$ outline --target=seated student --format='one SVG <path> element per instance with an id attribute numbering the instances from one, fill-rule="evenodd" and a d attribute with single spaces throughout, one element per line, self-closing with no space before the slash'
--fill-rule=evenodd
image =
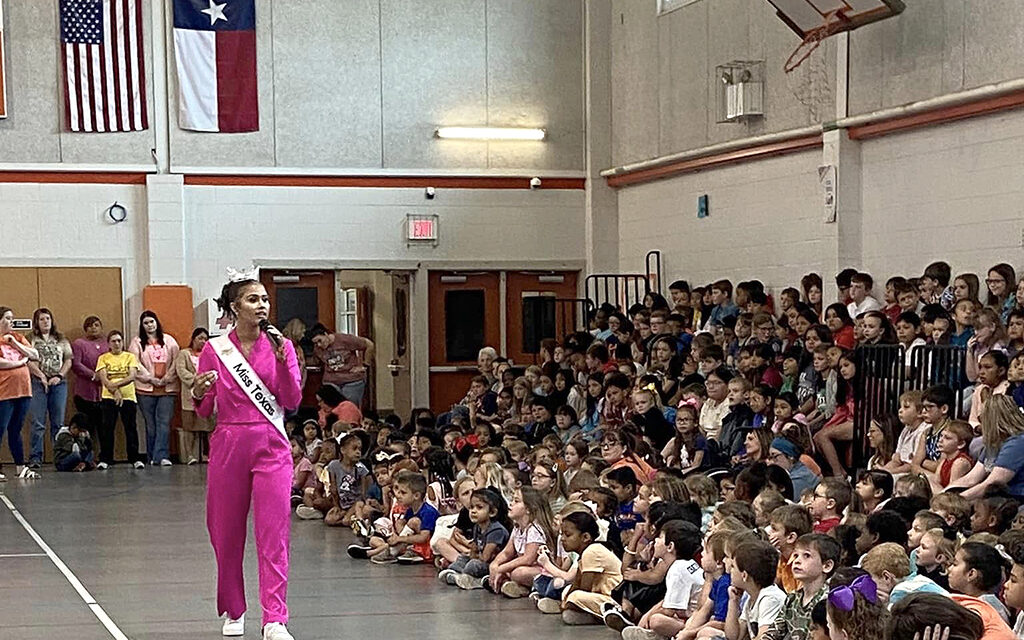
<path id="1" fill-rule="evenodd" d="M 1000 496 L 990 496 L 973 502 L 973 511 L 970 522 L 972 534 L 976 534 L 986 532 L 1000 535 L 1009 528 L 1016 515 L 1020 504 L 1015 500 Z"/>
<path id="2" fill-rule="evenodd" d="M 303 504 L 297 505 L 295 512 L 298 517 L 303 520 L 322 519 L 333 506 L 331 482 L 330 475 L 327 470 L 327 466 L 338 457 L 338 446 L 336 440 L 328 439 L 318 447 L 318 458 L 313 463 L 313 474 L 316 480 L 314 487 L 305 489 L 303 497 Z"/>
<path id="3" fill-rule="evenodd" d="M 884 508 L 885 504 L 891 499 L 893 490 L 893 477 L 889 472 L 877 470 L 862 472 L 858 479 L 855 489 L 860 501 L 860 512 L 866 515 L 879 511 Z"/>
<path id="4" fill-rule="evenodd" d="M 815 520 L 814 533 L 827 533 L 839 524 L 846 509 L 849 505 L 852 495 L 849 483 L 843 478 L 830 477 L 823 479 L 815 489 L 809 508 L 811 515 Z"/>
<path id="5" fill-rule="evenodd" d="M 935 495 L 930 502 L 930 510 L 942 517 L 946 525 L 961 533 L 969 532 L 972 513 L 972 505 L 959 494 L 946 491 Z"/>
<path id="6" fill-rule="evenodd" d="M 489 573 L 489 564 L 497 554 L 508 543 L 509 533 L 503 523 L 508 514 L 504 500 L 496 489 L 490 488 L 474 489 L 471 495 L 469 512 L 470 518 L 473 522 L 472 543 L 468 554 L 460 554 L 448 568 L 439 572 L 438 580 L 450 585 L 458 585 L 460 579 L 467 580 L 475 579 L 477 584 Z"/>
<path id="7" fill-rule="evenodd" d="M 789 475 L 793 483 L 794 498 L 799 499 L 805 491 L 812 491 L 820 481 L 820 477 L 814 474 L 801 460 L 803 452 L 799 446 L 790 439 L 785 437 L 776 437 L 772 442 L 769 454 L 769 461 L 785 470 Z"/>
<path id="8" fill-rule="evenodd" d="M 956 401 L 953 390 L 944 385 L 936 385 L 926 389 L 923 394 L 922 401 L 922 416 L 928 426 L 920 438 L 911 468 L 916 472 L 923 470 L 934 472 L 938 469 L 939 464 L 938 460 L 940 455 L 938 445 L 939 436 L 948 424 Z"/>
<path id="9" fill-rule="evenodd" d="M 439 514 L 435 508 L 425 501 L 427 485 L 426 478 L 420 473 L 405 471 L 400 473 L 393 482 L 394 500 L 405 509 L 403 516 L 395 524 L 395 530 L 386 540 L 377 536 L 370 538 L 370 546 L 377 552 L 371 557 L 371 561 L 377 564 L 385 564 L 397 562 L 404 564 L 418 564 L 432 559 L 430 540 Z"/>
<path id="10" fill-rule="evenodd" d="M 697 608 L 705 579 L 701 567 L 694 559 L 701 547 L 701 536 L 699 528 L 691 522 L 672 520 L 662 525 L 655 547 L 655 555 L 670 566 L 665 576 L 666 592 L 664 598 L 641 617 L 637 626 L 624 628 L 622 632 L 622 640 L 655 640 L 659 638 L 671 638 L 684 629 L 687 619 Z"/>
<path id="11" fill-rule="evenodd" d="M 645 439 L 660 451 L 673 437 L 673 428 L 668 422 L 660 405 L 657 393 L 653 388 L 637 388 L 632 395 L 634 413 L 631 421 L 638 426 Z"/>
<path id="12" fill-rule="evenodd" d="M 637 524 L 644 521 L 643 517 L 634 511 L 634 502 L 637 496 L 639 483 L 633 470 L 629 467 L 620 467 L 609 470 L 604 477 L 607 487 L 614 493 L 619 505 L 614 521 L 616 529 L 620 532 L 622 544 L 627 545 L 632 538 Z"/>
<path id="13" fill-rule="evenodd" d="M 929 578 L 942 588 L 948 590 L 950 589 L 948 573 L 948 569 L 955 557 L 956 547 L 956 541 L 947 537 L 948 528 L 936 527 L 928 530 L 921 535 L 919 544 L 911 555 L 911 559 L 916 566 L 919 575 Z"/>
<path id="14" fill-rule="evenodd" d="M 57 471 L 66 472 L 79 472 L 90 471 L 96 468 L 91 440 L 88 432 L 89 418 L 85 413 L 76 413 L 67 424 L 58 431 L 54 444 L 53 458 Z"/>
<path id="15" fill-rule="evenodd" d="M 903 392 L 899 399 L 900 405 L 897 415 L 903 427 L 897 439 L 895 451 L 891 462 L 881 468 L 894 475 L 910 472 L 919 441 L 927 427 L 922 418 L 922 392 L 915 390 Z"/>
<path id="16" fill-rule="evenodd" d="M 725 543 L 730 534 L 723 530 L 709 535 L 705 538 L 701 555 L 701 567 L 704 572 L 705 582 L 700 597 L 701 606 L 688 619 L 683 630 L 676 634 L 676 640 L 693 640 L 698 637 L 718 635 L 724 631 L 725 619 L 728 611 L 729 589 L 732 579 L 725 566 Z"/>
<path id="17" fill-rule="evenodd" d="M 534 579 L 543 571 L 537 561 L 542 547 L 546 545 L 550 549 L 557 549 L 557 539 L 552 524 L 553 518 L 547 498 L 531 487 L 523 487 L 516 490 L 509 511 L 509 518 L 513 525 L 510 539 L 490 564 L 488 576 L 479 581 L 457 580 L 458 586 L 467 590 L 486 587 L 494 593 L 499 593 L 510 598 L 519 598 L 528 595 Z"/>
<path id="18" fill-rule="evenodd" d="M 948 596 L 949 593 L 929 578 L 918 574 L 911 576 L 910 560 L 905 550 L 898 544 L 889 542 L 880 544 L 870 549 L 862 558 L 861 565 L 871 576 L 877 586 L 879 599 L 890 607 L 912 593 L 933 593 Z"/>
<path id="19" fill-rule="evenodd" d="M 884 637 L 885 623 L 887 619 L 885 605 L 879 597 L 876 584 L 871 576 L 846 570 L 842 576 L 838 575 L 831 582 L 826 603 L 826 618 L 832 640 L 879 640 Z"/>
<path id="20" fill-rule="evenodd" d="M 957 552 L 948 573 L 950 589 L 954 592 L 977 598 L 994 608 L 1004 622 L 1010 622 L 1009 612 L 996 594 L 1002 587 L 1005 573 L 1009 573 L 1012 565 L 992 546 L 978 542 L 965 542 Z"/>
<path id="21" fill-rule="evenodd" d="M 723 419 L 718 439 L 719 451 L 721 456 L 727 458 L 741 454 L 747 430 L 743 427 L 748 427 L 753 423 L 754 415 L 748 404 L 749 394 L 751 387 L 750 383 L 744 378 L 737 376 L 729 381 L 727 386 L 728 390 L 727 401 L 729 405 L 729 411 Z"/>
<path id="22" fill-rule="evenodd" d="M 561 602 L 555 602 L 556 608 L 552 612 L 560 612 L 564 623 L 569 625 L 600 624 L 603 607 L 614 602 L 611 597 L 612 590 L 622 582 L 621 562 L 608 548 L 597 542 L 599 527 L 597 520 L 590 512 L 581 511 L 571 513 L 562 518 L 560 542 L 566 552 L 578 554 L 579 560 L 574 568 L 572 580 L 562 592 Z M 549 613 L 541 605 L 542 600 L 537 603 L 542 612 Z M 542 564 L 546 554 L 541 554 Z"/>
<path id="23" fill-rule="evenodd" d="M 767 528 L 770 524 L 771 514 L 777 509 L 787 504 L 786 498 L 778 491 L 771 489 L 765 488 L 755 497 L 751 504 L 755 517 L 755 524 L 757 528 Z"/>
<path id="24" fill-rule="evenodd" d="M 799 585 L 789 561 L 794 551 L 797 540 L 801 537 L 812 532 L 813 528 L 811 516 L 807 509 L 800 505 L 786 505 L 775 510 L 769 518 L 770 525 L 766 531 L 769 541 L 780 553 L 780 560 L 777 567 L 776 583 L 787 593 L 792 593 L 798 589 Z"/>
<path id="25" fill-rule="evenodd" d="M 966 421 L 952 420 L 946 427 L 940 435 L 938 445 L 940 456 L 938 460 L 939 466 L 935 472 L 924 471 L 923 474 L 928 478 L 934 493 L 938 493 L 952 482 L 957 480 L 966 475 L 974 465 L 974 460 L 967 451 L 974 437 L 974 430 Z"/>
<path id="26" fill-rule="evenodd" d="M 837 567 L 841 551 L 839 543 L 832 537 L 819 533 L 804 534 L 796 541 L 790 563 L 799 588 L 788 595 L 784 605 L 774 623 L 763 637 L 772 640 L 805 640 L 809 635 L 812 609 L 820 602 L 824 601 L 828 593 L 827 580 Z"/>
<path id="27" fill-rule="evenodd" d="M 864 554 L 874 546 L 887 542 L 895 543 L 905 550 L 907 545 L 908 537 L 906 522 L 896 511 L 882 510 L 870 514 L 866 519 L 860 535 L 856 540 L 856 547 L 859 554 Z"/>
<path id="28" fill-rule="evenodd" d="M 1007 543 L 1004 550 L 1010 558 L 1012 565 L 1010 573 L 1004 587 L 1003 596 L 1006 605 L 1019 611 L 1013 630 L 1018 639 L 1024 637 L 1024 545 L 1019 538 L 1014 544 Z"/>
<path id="29" fill-rule="evenodd" d="M 333 415 L 333 419 L 342 425 L 341 431 L 346 431 L 350 428 L 360 426 L 363 417 L 359 408 L 344 397 L 339 387 L 335 384 L 327 383 L 320 387 L 316 393 L 318 404 L 318 420 L 320 427 L 326 429 L 328 425 L 328 417 Z"/>
<path id="30" fill-rule="evenodd" d="M 327 463 L 326 470 L 330 477 L 330 486 L 332 506 L 324 516 L 324 523 L 329 526 L 349 526 L 357 505 L 361 508 L 366 496 L 370 481 L 370 472 L 360 460 L 362 455 L 362 441 L 357 433 L 353 432 L 343 436 L 339 444 L 340 458 Z"/>
<path id="31" fill-rule="evenodd" d="M 786 600 L 786 593 L 774 584 L 779 558 L 778 551 L 770 544 L 757 540 L 742 543 L 732 550 L 730 596 L 724 636 L 729 640 L 760 640 L 767 636 Z"/>

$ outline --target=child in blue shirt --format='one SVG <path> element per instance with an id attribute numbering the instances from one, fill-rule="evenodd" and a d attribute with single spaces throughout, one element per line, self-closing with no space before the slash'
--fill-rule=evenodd
<path id="1" fill-rule="evenodd" d="M 700 632 L 703 638 L 708 635 L 707 630 L 719 630 L 724 634 L 725 620 L 728 610 L 731 576 L 725 569 L 725 543 L 730 534 L 726 530 L 706 536 L 701 556 L 701 566 L 705 575 L 705 581 L 700 598 L 701 605 L 687 620 L 684 629 L 674 637 L 678 640 L 693 640 Z"/>
<path id="2" fill-rule="evenodd" d="M 633 534 L 637 524 L 644 522 L 643 516 L 634 511 L 634 503 L 637 496 L 639 483 L 633 470 L 627 466 L 609 470 L 604 478 L 607 486 L 614 494 L 619 503 L 618 509 L 614 517 L 614 522 L 622 537 L 622 544 L 627 546 Z"/>

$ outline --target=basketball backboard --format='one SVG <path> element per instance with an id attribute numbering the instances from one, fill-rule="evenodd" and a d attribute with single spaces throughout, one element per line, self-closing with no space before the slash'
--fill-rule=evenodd
<path id="1" fill-rule="evenodd" d="M 780 19 L 784 22 L 801 38 L 805 38 L 816 29 L 829 25 L 829 33 L 846 31 L 899 14 L 906 8 L 902 0 L 768 0 L 775 8 Z"/>

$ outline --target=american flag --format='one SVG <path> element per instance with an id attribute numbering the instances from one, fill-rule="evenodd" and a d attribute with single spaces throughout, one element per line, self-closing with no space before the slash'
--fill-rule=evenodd
<path id="1" fill-rule="evenodd" d="M 60 0 L 61 34 L 65 83 L 65 106 L 66 126 L 70 131 L 91 132 L 140 131 L 148 128 L 145 83 L 141 0 Z"/>

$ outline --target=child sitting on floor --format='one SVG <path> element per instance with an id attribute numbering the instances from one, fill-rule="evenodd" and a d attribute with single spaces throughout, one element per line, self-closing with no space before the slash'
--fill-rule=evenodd
<path id="1" fill-rule="evenodd" d="M 58 431 L 54 444 L 53 456 L 56 469 L 62 472 L 83 472 L 95 469 L 94 454 L 88 430 L 88 417 L 82 413 L 76 413 L 67 424 Z"/>
<path id="2" fill-rule="evenodd" d="M 510 598 L 519 598 L 527 595 L 534 580 L 542 571 L 537 562 L 542 546 L 557 549 L 557 540 L 552 523 L 553 519 L 549 504 L 545 496 L 531 487 L 523 487 L 516 490 L 509 511 L 509 517 L 513 525 L 510 539 L 489 565 L 489 575 L 477 584 L 468 583 L 464 588 L 488 587 L 493 593 L 500 593 Z"/>
<path id="3" fill-rule="evenodd" d="M 438 574 L 438 579 L 446 584 L 459 586 L 463 588 L 473 588 L 480 585 L 480 580 L 488 575 L 489 564 L 497 554 L 508 542 L 509 534 L 503 523 L 507 515 L 507 508 L 499 493 L 492 488 L 474 489 L 471 495 L 470 501 L 469 516 L 473 523 L 473 529 L 469 553 L 459 554 L 449 567 Z"/>

